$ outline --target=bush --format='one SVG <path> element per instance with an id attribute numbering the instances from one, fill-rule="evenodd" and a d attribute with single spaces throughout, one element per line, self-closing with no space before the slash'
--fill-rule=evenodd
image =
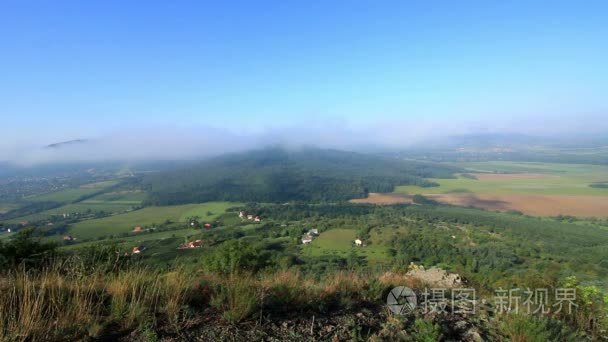
<path id="1" fill-rule="evenodd" d="M 223 312 L 223 318 L 230 322 L 238 322 L 248 317 L 255 312 L 258 307 L 258 290 L 252 278 L 244 276 L 231 275 L 227 281 L 216 285 L 214 293 L 211 298 L 211 306 Z"/>
<path id="2" fill-rule="evenodd" d="M 34 229 L 28 228 L 18 232 L 15 237 L 8 242 L 3 244 L 0 240 L 0 270 L 11 268 L 15 268 L 22 264 L 26 269 L 37 268 L 42 266 L 55 255 L 56 245 L 52 243 L 47 243 L 41 242 L 39 238 L 35 235 Z"/>

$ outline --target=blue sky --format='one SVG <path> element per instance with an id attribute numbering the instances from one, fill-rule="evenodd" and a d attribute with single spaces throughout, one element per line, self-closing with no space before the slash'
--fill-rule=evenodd
<path id="1" fill-rule="evenodd" d="M 559 128 L 583 117 L 604 118 L 608 104 L 608 2 L 604 1 L 260 1 L 253 2 L 207 1 L 2 1 L 0 5 L 0 112 L 4 127 L 20 137 L 25 130 L 46 139 L 80 138 L 140 125 L 209 126 L 236 131 L 275 129 L 311 122 L 322 127 L 327 122 L 360 127 L 399 123 L 414 131 L 418 122 L 488 128 L 515 127 L 523 120 L 539 124 L 539 129 L 546 128 L 548 118 Z"/>

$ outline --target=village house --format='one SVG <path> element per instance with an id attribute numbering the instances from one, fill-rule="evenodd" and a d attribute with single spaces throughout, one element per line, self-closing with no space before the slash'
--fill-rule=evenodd
<path id="1" fill-rule="evenodd" d="M 261 218 L 258 216 L 257 215 L 254 219 L 255 222 L 261 222 Z"/>
<path id="2" fill-rule="evenodd" d="M 207 223 L 205 224 L 204 225 L 205 230 L 206 229 L 209 229 L 213 226 L 211 224 Z"/>
<path id="3" fill-rule="evenodd" d="M 239 212 L 239 216 L 242 220 L 246 215 L 246 213 L 244 211 L 241 211 Z"/>
<path id="4" fill-rule="evenodd" d="M 135 246 L 137 247 L 133 247 L 132 252 L 133 256 L 135 254 L 139 254 L 143 252 L 146 248 L 145 246 Z"/>
<path id="5" fill-rule="evenodd" d="M 247 215 L 247 219 L 249 220 L 253 220 L 253 215 Z"/>
<path id="6" fill-rule="evenodd" d="M 199 239 L 199 240 L 190 241 L 183 244 L 178 247 L 178 249 L 187 249 L 198 248 L 202 247 L 203 243 L 203 241 Z"/>
<path id="7" fill-rule="evenodd" d="M 313 237 L 309 235 L 304 235 L 306 236 L 303 236 L 301 241 L 302 241 L 303 244 L 308 244 L 312 242 L 313 241 Z"/>
<path id="8" fill-rule="evenodd" d="M 76 240 L 70 235 L 65 235 L 63 238 L 64 241 L 69 242 Z"/>
<path id="9" fill-rule="evenodd" d="M 137 233 L 142 232 L 142 228 L 141 226 L 137 226 L 135 227 L 134 227 L 132 231 Z"/>
<path id="10" fill-rule="evenodd" d="M 361 239 L 357 238 L 354 242 L 356 246 L 361 246 L 363 245 L 363 241 Z"/>
<path id="11" fill-rule="evenodd" d="M 307 234 L 310 235 L 314 236 L 318 236 L 319 234 L 318 229 L 310 229 Z"/>

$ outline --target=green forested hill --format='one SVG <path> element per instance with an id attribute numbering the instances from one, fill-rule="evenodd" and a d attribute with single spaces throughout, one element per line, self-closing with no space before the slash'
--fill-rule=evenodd
<path id="1" fill-rule="evenodd" d="M 148 204 L 162 205 L 210 201 L 214 200 L 275 202 L 295 200 L 306 201 L 337 201 L 366 196 L 368 192 L 390 192 L 398 184 L 413 184 L 423 186 L 437 185 L 424 179 L 428 177 L 443 178 L 451 176 L 457 169 L 430 163 L 405 161 L 397 159 L 342 151 L 310 149 L 287 151 L 280 149 L 266 149 L 245 153 L 228 155 L 208 160 L 181 170 L 164 172 L 147 176 L 142 181 L 143 188 L 150 194 Z"/>

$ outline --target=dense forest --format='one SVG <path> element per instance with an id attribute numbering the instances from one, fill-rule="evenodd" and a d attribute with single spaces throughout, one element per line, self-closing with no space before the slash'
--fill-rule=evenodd
<path id="1" fill-rule="evenodd" d="M 224 156 L 208 160 L 194 166 L 175 171 L 162 172 L 144 177 L 141 185 L 149 194 L 148 204 L 165 205 L 211 201 L 216 200 L 272 202 L 297 201 L 340 201 L 367 196 L 368 192 L 391 192 L 396 185 L 408 184 L 428 187 L 438 185 L 425 179 L 429 177 L 438 178 L 447 178 L 459 170 L 452 167 L 423 162 L 405 161 L 400 159 L 379 157 L 363 154 L 330 150 L 306 149 L 294 151 L 287 151 L 280 149 L 267 149 L 247 153 Z"/>

